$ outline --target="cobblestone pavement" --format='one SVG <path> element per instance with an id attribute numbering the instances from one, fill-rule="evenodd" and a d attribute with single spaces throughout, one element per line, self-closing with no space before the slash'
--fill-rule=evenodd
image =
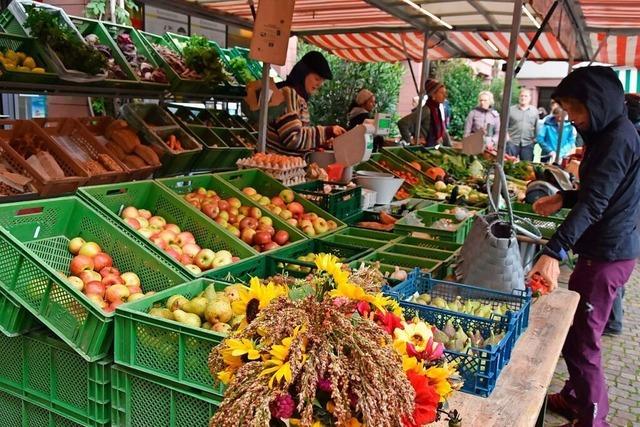
<path id="1" fill-rule="evenodd" d="M 610 405 L 609 422 L 612 427 L 640 427 L 640 266 L 637 266 L 631 278 L 626 287 L 626 294 L 624 300 L 624 330 L 621 336 L 611 337 L 605 336 L 602 341 L 603 353 L 603 362 L 609 388 L 609 399 Z M 568 376 L 566 365 L 561 357 L 557 367 L 549 391 L 556 392 L 562 388 L 564 381 Z M 545 427 L 558 426 L 566 423 L 566 419 L 547 412 Z M 568 271 L 563 271 L 562 280 L 565 286 L 568 279 Z"/>

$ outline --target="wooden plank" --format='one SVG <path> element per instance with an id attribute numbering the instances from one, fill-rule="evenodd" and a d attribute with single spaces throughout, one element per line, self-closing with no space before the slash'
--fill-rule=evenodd
<path id="1" fill-rule="evenodd" d="M 514 349 L 510 363 L 505 367 L 498 380 L 495 390 L 487 399 L 463 393 L 455 393 L 449 401 L 450 408 L 459 410 L 464 425 L 473 426 L 498 426 L 527 427 L 535 425 L 558 361 L 564 341 L 572 322 L 579 300 L 578 293 L 559 288 L 553 294 L 539 298 L 532 306 L 529 326 L 518 342 Z M 439 422 L 437 426 L 446 426 L 447 422 Z"/>

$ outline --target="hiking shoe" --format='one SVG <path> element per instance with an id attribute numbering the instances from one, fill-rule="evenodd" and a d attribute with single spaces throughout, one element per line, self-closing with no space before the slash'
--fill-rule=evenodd
<path id="1" fill-rule="evenodd" d="M 568 426 L 573 425 L 573 421 L 578 418 L 578 409 L 575 404 L 566 399 L 561 393 L 556 393 L 547 395 L 547 409 L 553 412 L 562 416 L 567 419 L 572 421 L 571 423 L 567 424 Z"/>
<path id="2" fill-rule="evenodd" d="M 618 330 L 607 327 L 606 326 L 603 332 L 603 335 L 610 336 L 619 336 L 622 334 L 622 330 Z"/>

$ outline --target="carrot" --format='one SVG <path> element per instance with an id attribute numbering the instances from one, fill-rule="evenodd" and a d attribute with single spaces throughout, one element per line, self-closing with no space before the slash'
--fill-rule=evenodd
<path id="1" fill-rule="evenodd" d="M 396 219 L 392 216 L 385 212 L 380 212 L 380 222 L 383 224 L 388 225 L 392 225 L 396 223 Z"/>

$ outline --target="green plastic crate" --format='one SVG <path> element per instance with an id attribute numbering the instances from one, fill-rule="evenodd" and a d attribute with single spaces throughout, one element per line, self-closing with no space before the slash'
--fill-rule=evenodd
<path id="1" fill-rule="evenodd" d="M 72 255 L 68 252 L 68 243 L 71 238 L 78 237 L 97 242 L 103 250 L 111 255 L 116 266 L 122 271 L 133 271 L 139 275 L 144 291 L 159 291 L 185 282 L 187 277 L 163 259 L 157 259 L 144 247 L 141 240 L 134 240 L 120 228 L 78 198 L 67 197 L 63 198 L 0 205 L 0 251 L 3 255 L 0 259 L 0 286 L 40 321 L 88 361 L 96 361 L 110 354 L 113 332 L 112 326 L 113 313 L 106 313 L 87 299 L 85 295 L 73 288 L 59 272 L 67 272 Z"/>
<path id="2" fill-rule="evenodd" d="M 426 248 L 435 249 L 446 251 L 453 253 L 459 253 L 459 252 L 463 245 L 462 243 L 449 242 L 441 240 L 424 239 L 417 237 L 408 236 L 404 236 L 397 240 L 396 243 L 406 245 L 414 246 L 422 248 Z"/>
<path id="3" fill-rule="evenodd" d="M 34 317 L 29 312 L 27 309 L 20 305 L 20 303 L 0 286 L 0 332 L 8 337 L 15 337 L 21 335 L 33 328 L 37 325 Z"/>
<path id="4" fill-rule="evenodd" d="M 226 184 L 216 176 L 211 174 L 206 174 L 187 177 L 169 178 L 156 181 L 175 194 L 175 197 L 181 200 L 183 195 L 196 190 L 201 187 L 215 191 L 221 198 L 225 198 L 235 197 L 239 199 L 243 206 L 257 206 L 241 192 L 234 189 Z M 273 214 L 264 207 L 260 207 L 263 215 L 272 219 L 273 225 L 276 230 L 286 230 L 289 234 L 291 243 L 307 239 L 304 234 L 278 216 Z M 209 222 L 215 222 L 207 217 L 196 208 L 184 202 L 189 208 L 195 211 Z M 277 249 L 263 253 L 270 253 Z M 242 240 L 236 238 L 239 243 Z"/>
<path id="5" fill-rule="evenodd" d="M 370 248 L 373 249 L 378 249 L 400 238 L 400 236 L 392 233 L 370 230 L 352 227 L 348 227 L 338 231 L 324 238 L 324 240 L 335 243 L 339 243 Z"/>
<path id="6" fill-rule="evenodd" d="M 369 239 L 361 237 L 339 234 L 332 234 L 322 238 L 322 240 L 333 243 L 348 245 L 366 248 L 374 249 L 378 249 L 388 244 L 388 242 L 373 239 Z"/>
<path id="7" fill-rule="evenodd" d="M 421 170 L 427 179 L 425 172 L 433 166 L 416 155 L 412 152 L 408 150 L 403 147 L 383 147 L 382 151 L 395 159 L 406 163 L 415 162 L 421 166 Z"/>
<path id="8" fill-rule="evenodd" d="M 230 147 L 215 133 L 211 129 L 201 125 L 187 125 L 186 127 L 191 134 L 202 144 L 203 150 L 201 154 L 197 157 L 191 167 L 191 172 L 206 172 L 235 169 L 237 161 L 242 158 L 250 157 L 252 153 L 250 149 L 242 147 Z"/>
<path id="9" fill-rule="evenodd" d="M 217 224 L 198 212 L 194 211 L 185 201 L 178 198 L 164 186 L 154 181 L 141 181 L 135 182 L 81 188 L 78 192 L 79 197 L 95 208 L 124 229 L 131 235 L 142 239 L 149 253 L 160 257 L 173 265 L 189 278 L 196 276 L 149 240 L 140 235 L 120 218 L 121 211 L 128 206 L 133 206 L 139 209 L 148 209 L 153 215 L 162 216 L 169 223 L 174 223 L 186 231 L 190 231 L 194 236 L 198 245 L 215 251 L 228 250 L 234 255 L 244 259 L 255 256 L 257 252 L 252 248 L 236 238 Z"/>
<path id="10" fill-rule="evenodd" d="M 44 51 L 35 39 L 23 36 L 10 34 L 0 34 L 0 51 L 6 52 L 6 50 L 10 49 L 17 52 L 21 51 L 35 59 L 36 65 L 46 70 L 45 73 L 39 74 L 27 72 L 11 71 L 7 70 L 5 66 L 0 62 L 1 80 L 13 82 L 40 84 L 50 84 L 58 82 L 58 75 L 46 64 Z"/>
<path id="11" fill-rule="evenodd" d="M 112 58 L 115 62 L 126 75 L 128 79 L 107 79 L 99 84 L 119 88 L 139 88 L 138 79 L 130 67 L 128 61 L 124 58 L 122 53 L 118 47 L 116 42 L 112 39 L 109 33 L 100 21 L 86 18 L 71 16 L 70 19 L 83 37 L 93 34 L 97 36 L 100 44 L 109 48 L 112 54 Z"/>
<path id="12" fill-rule="evenodd" d="M 107 427 L 111 424 L 82 424 L 64 417 L 57 413 L 31 401 L 24 396 L 11 390 L 3 389 L 0 393 L 0 417 L 4 425 L 14 427 Z"/>
<path id="13" fill-rule="evenodd" d="M 410 218 L 407 216 L 397 221 L 395 225 L 395 231 L 402 233 L 409 234 L 414 232 L 425 233 L 440 240 L 450 241 L 458 243 L 464 243 L 470 228 L 468 224 L 472 218 L 468 218 L 461 222 L 453 224 L 453 230 L 441 230 L 432 227 L 432 224 L 441 219 L 450 219 L 455 221 L 455 216 L 447 214 L 443 214 L 435 212 L 431 212 L 426 210 L 420 210 L 412 213 L 423 222 L 424 226 L 411 225 Z"/>
<path id="14" fill-rule="evenodd" d="M 98 426 L 110 424 L 110 389 L 112 360 L 108 358 L 89 363 L 63 342 L 41 329 L 20 337 L 12 338 L 0 337 L 0 345 L 3 349 L 0 359 L 0 385 L 18 390 L 31 401 L 84 425 Z"/>
<path id="15" fill-rule="evenodd" d="M 207 365 L 208 357 L 212 349 L 224 339 L 224 335 L 205 329 L 187 326 L 174 321 L 153 317 L 147 312 L 157 304 L 163 305 L 171 295 L 182 295 L 189 299 L 194 298 L 211 284 L 215 284 L 217 292 L 222 290 L 229 284 L 210 280 L 198 279 L 159 293 L 147 298 L 130 304 L 121 310 L 116 310 L 114 357 L 115 363 L 165 379 L 175 381 L 190 387 L 223 396 L 223 387 L 214 388 L 214 381 Z"/>
<path id="16" fill-rule="evenodd" d="M 355 269 L 363 262 L 368 265 L 372 265 L 379 262 L 380 271 L 384 274 L 390 274 L 394 272 L 396 266 L 408 273 L 412 271 L 416 267 L 425 272 L 440 275 L 443 270 L 443 263 L 439 261 L 404 255 L 395 254 L 382 251 L 377 251 L 350 265 Z"/>
<path id="17" fill-rule="evenodd" d="M 456 217 L 447 212 L 451 212 L 452 209 L 459 208 L 465 209 L 474 215 L 466 222 L 467 229 L 467 233 L 470 232 L 472 225 L 476 215 L 481 215 L 485 213 L 486 209 L 482 208 L 467 206 L 460 206 L 442 203 L 434 203 L 420 209 L 422 211 L 432 212 L 447 215 L 452 215 L 448 218 L 452 219 Z"/>
<path id="18" fill-rule="evenodd" d="M 216 176 L 235 189 L 239 191 L 247 187 L 254 188 L 258 193 L 270 198 L 279 195 L 281 191 L 289 188 L 260 170 L 256 169 L 243 170 L 217 174 Z M 346 225 L 344 222 L 298 194 L 294 193 L 294 200 L 303 206 L 305 212 L 310 213 L 314 213 L 328 221 L 334 221 L 337 225 L 336 230 L 343 229 Z M 329 231 L 318 236 L 322 236 L 331 232 Z"/>
<path id="19" fill-rule="evenodd" d="M 374 162 L 379 166 L 386 171 L 393 173 L 392 169 L 395 171 L 400 171 L 410 173 L 417 177 L 419 181 L 430 182 L 430 180 L 425 173 L 416 169 L 409 165 L 406 161 L 385 152 L 379 152 L 371 155 L 370 161 Z M 387 167 L 382 164 L 383 160 L 390 168 Z"/>
<path id="20" fill-rule="evenodd" d="M 457 259 L 457 253 L 453 253 L 449 251 L 437 249 L 412 246 L 399 243 L 393 243 L 380 249 L 379 252 L 394 254 L 404 256 L 436 261 L 441 262 L 442 266 L 430 272 L 436 278 L 444 278 L 449 274 L 453 273 L 452 267 Z"/>
<path id="21" fill-rule="evenodd" d="M 325 211 L 342 220 L 356 214 L 362 210 L 362 187 L 358 186 L 342 190 L 333 190 L 327 195 L 323 190 L 324 185 L 330 183 L 316 180 L 303 183 L 292 186 L 290 188 L 303 197 L 319 206 Z"/>
<path id="22" fill-rule="evenodd" d="M 210 419 L 218 408 L 220 399 L 214 395 L 197 391 L 172 382 L 134 371 L 115 365 L 112 371 L 112 426 L 141 427 L 208 427 Z"/>
<path id="23" fill-rule="evenodd" d="M 286 272 L 282 267 L 278 267 L 279 261 L 268 255 L 251 260 L 244 260 L 211 272 L 204 275 L 208 278 L 223 281 L 229 283 L 243 283 L 248 284 L 252 277 L 267 278 L 277 274 L 290 274 L 294 277 L 303 277 L 302 275 L 298 275 L 290 272 Z"/>
<path id="24" fill-rule="evenodd" d="M 334 243 L 319 239 L 310 239 L 298 245 L 293 245 L 290 247 L 283 247 L 273 254 L 272 257 L 283 263 L 293 263 L 297 265 L 306 265 L 310 267 L 314 267 L 313 263 L 297 260 L 297 257 L 306 255 L 310 253 L 318 254 L 323 253 L 328 254 L 332 254 L 339 258 L 341 262 L 347 264 L 364 257 L 373 251 L 371 248 L 360 247 L 339 243 Z"/>

